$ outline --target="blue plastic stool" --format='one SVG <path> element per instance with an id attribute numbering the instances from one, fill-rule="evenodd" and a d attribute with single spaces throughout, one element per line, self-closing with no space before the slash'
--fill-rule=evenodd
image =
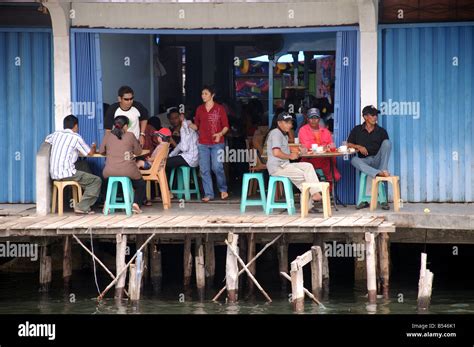
<path id="1" fill-rule="evenodd" d="M 366 195 L 367 176 L 366 174 L 361 172 L 360 174 L 359 187 L 359 192 L 357 204 L 358 205 L 363 202 L 367 202 L 370 204 L 371 199 L 371 195 Z M 379 203 L 383 203 L 387 202 L 387 199 L 385 187 L 383 182 L 379 182 L 378 197 L 378 201 Z"/>
<path id="2" fill-rule="evenodd" d="M 108 215 L 110 213 L 114 213 L 116 209 L 125 209 L 127 216 L 132 216 L 132 206 L 134 198 L 134 192 L 131 180 L 129 177 L 109 177 L 108 182 L 106 198 L 104 206 L 104 215 Z M 117 201 L 117 193 L 119 184 L 121 184 L 123 193 L 123 201 Z"/>
<path id="3" fill-rule="evenodd" d="M 265 212 L 266 204 L 265 187 L 264 182 L 263 173 L 246 173 L 243 175 L 242 188 L 242 192 L 240 208 L 241 213 L 245 213 L 246 206 L 262 206 Z M 248 193 L 249 183 L 253 179 L 257 180 L 260 192 L 260 199 L 252 199 L 248 200 L 247 197 Z"/>
<path id="4" fill-rule="evenodd" d="M 182 198 L 184 193 L 185 201 L 191 201 L 191 194 L 196 194 L 199 201 L 201 198 L 197 177 L 197 173 L 196 168 L 193 167 L 183 166 L 172 169 L 170 176 L 169 183 L 170 191 L 175 194 L 177 194 L 178 198 Z M 178 169 L 177 177 L 178 185 L 178 189 L 173 189 L 173 183 L 176 171 Z M 193 177 L 194 185 L 194 189 L 191 189 L 190 184 L 191 174 L 191 170 Z"/>
<path id="5" fill-rule="evenodd" d="M 280 176 L 270 176 L 268 188 L 267 200 L 266 205 L 265 212 L 268 216 L 275 208 L 280 208 L 287 209 L 289 215 L 293 215 L 296 211 L 295 208 L 293 190 L 292 184 L 289 178 Z M 282 182 L 284 187 L 286 203 L 279 203 L 275 202 L 276 182 Z"/>

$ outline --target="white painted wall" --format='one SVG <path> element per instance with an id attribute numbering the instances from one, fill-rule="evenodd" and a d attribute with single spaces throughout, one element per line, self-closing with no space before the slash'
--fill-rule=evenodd
<path id="1" fill-rule="evenodd" d="M 304 1 L 281 3 L 181 3 L 177 4 L 151 3 L 140 4 L 132 3 L 84 3 L 74 2 L 72 6 L 75 12 L 73 26 L 120 28 L 180 28 L 184 29 L 201 28 L 297 27 L 333 25 L 345 25 L 358 23 L 358 5 L 356 0 L 327 0 L 325 1 Z"/>
<path id="2" fill-rule="evenodd" d="M 101 54 L 103 93 L 103 101 L 110 104 L 117 102 L 117 91 L 120 86 L 125 85 L 131 86 L 135 93 L 135 99 L 143 104 L 150 112 L 150 75 L 153 73 L 150 70 L 150 35 L 112 34 L 100 34 L 101 50 Z M 126 65 L 129 61 L 130 65 Z"/>

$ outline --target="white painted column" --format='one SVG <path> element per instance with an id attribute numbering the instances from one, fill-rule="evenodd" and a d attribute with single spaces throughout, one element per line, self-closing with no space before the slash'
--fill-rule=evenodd
<path id="1" fill-rule="evenodd" d="M 372 0 L 358 0 L 360 34 L 360 60 L 361 94 L 361 109 L 368 105 L 373 105 L 377 107 L 377 56 L 378 52 L 377 41 L 377 4 Z M 361 121 L 363 121 L 362 116 L 361 117 Z"/>
<path id="2" fill-rule="evenodd" d="M 43 4 L 48 8 L 52 20 L 53 36 L 53 51 L 54 63 L 53 67 L 54 79 L 54 117 L 55 130 L 63 129 L 63 118 L 71 113 L 71 90 L 70 57 L 70 40 L 69 36 L 70 18 L 70 3 L 61 3 L 57 0 L 51 0 Z"/>

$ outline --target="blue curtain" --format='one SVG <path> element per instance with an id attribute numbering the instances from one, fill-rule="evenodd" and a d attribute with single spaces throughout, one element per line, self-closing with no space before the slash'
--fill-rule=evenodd
<path id="1" fill-rule="evenodd" d="M 334 140 L 337 146 L 346 141 L 351 130 L 358 122 L 360 111 L 360 88 L 359 57 L 359 36 L 358 31 L 343 31 L 337 33 L 336 68 L 335 102 L 334 123 Z M 338 158 L 337 165 L 342 177 L 337 186 L 337 194 L 344 204 L 355 204 L 356 198 L 356 174 L 355 170 L 350 164 L 350 158 Z"/>
<path id="2" fill-rule="evenodd" d="M 35 190 L 36 153 L 46 136 L 53 130 L 53 93 L 52 56 L 52 40 L 51 29 L 40 29 L 0 28 L 0 128 L 2 132 L 0 139 L 0 156 L 2 160 L 0 167 L 0 203 L 32 203 L 36 201 Z"/>
<path id="3" fill-rule="evenodd" d="M 79 119 L 79 132 L 88 144 L 95 143 L 99 146 L 102 141 L 104 133 L 103 118 L 102 76 L 100 54 L 100 45 L 99 34 L 95 33 L 76 33 L 71 34 L 71 57 L 72 89 L 73 112 Z M 97 175 L 101 175 L 105 160 L 96 158 L 88 158 L 87 161 L 93 173 Z"/>

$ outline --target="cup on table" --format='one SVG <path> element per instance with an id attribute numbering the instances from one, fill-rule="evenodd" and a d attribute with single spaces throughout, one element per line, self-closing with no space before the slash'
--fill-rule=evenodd
<path id="1" fill-rule="evenodd" d="M 322 146 L 317 146 L 316 148 L 316 152 L 319 153 L 323 153 L 324 151 L 324 147 Z"/>
<path id="2" fill-rule="evenodd" d="M 316 144 L 312 144 L 311 146 L 311 150 L 314 152 L 316 152 L 319 146 Z"/>
<path id="3" fill-rule="evenodd" d="M 296 144 L 297 144 L 301 143 L 299 142 L 299 138 L 297 136 L 294 140 L 295 145 Z"/>
<path id="4" fill-rule="evenodd" d="M 347 152 L 347 145 L 341 145 L 339 148 L 339 152 Z"/>

